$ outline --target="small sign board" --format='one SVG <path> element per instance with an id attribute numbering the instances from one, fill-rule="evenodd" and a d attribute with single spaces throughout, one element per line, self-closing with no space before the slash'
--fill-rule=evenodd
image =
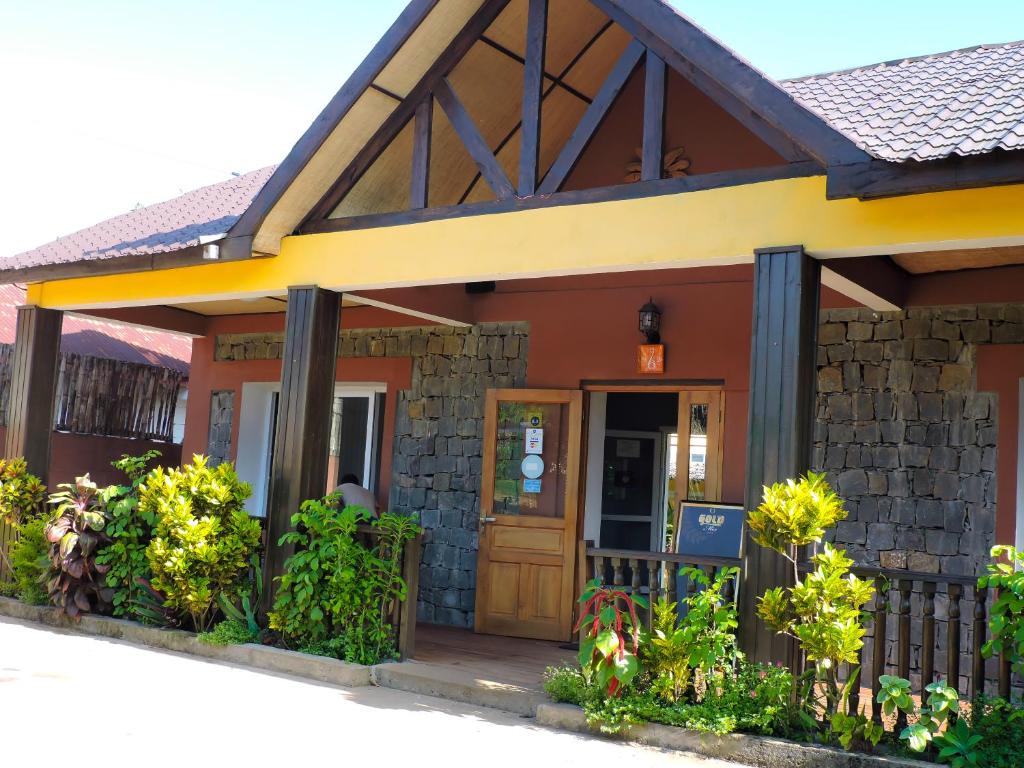
<path id="1" fill-rule="evenodd" d="M 521 461 L 521 470 L 524 477 L 528 479 L 537 479 L 543 476 L 544 470 L 544 463 L 540 456 L 534 455 L 528 455 Z"/>
<path id="2" fill-rule="evenodd" d="M 543 442 L 544 428 L 532 428 L 525 429 L 525 454 L 530 454 L 539 455 L 543 454 Z"/>
<path id="3" fill-rule="evenodd" d="M 700 556 L 739 557 L 742 538 L 745 513 L 742 506 L 700 502 L 680 502 L 675 533 L 674 551 L 680 554 Z"/>
<path id="4" fill-rule="evenodd" d="M 536 494 L 541 493 L 542 487 L 542 479 L 523 479 L 523 493 Z"/>
<path id="5" fill-rule="evenodd" d="M 637 355 L 637 374 L 663 374 L 665 370 L 665 346 L 662 344 L 644 344 L 638 346 Z"/>

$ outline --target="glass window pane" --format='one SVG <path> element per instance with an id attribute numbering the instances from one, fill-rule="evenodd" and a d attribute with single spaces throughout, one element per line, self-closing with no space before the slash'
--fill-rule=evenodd
<path id="1" fill-rule="evenodd" d="M 371 479 L 364 477 L 366 466 L 367 433 L 370 399 L 364 396 L 343 396 L 333 398 L 327 492 L 333 491 L 346 475 L 355 475 L 358 484 L 368 488 Z"/>
<path id="2" fill-rule="evenodd" d="M 709 407 L 707 403 L 690 405 L 690 428 L 688 452 L 688 484 L 686 498 L 691 501 L 702 501 L 706 499 L 706 476 L 707 432 Z"/>
<path id="3" fill-rule="evenodd" d="M 497 428 L 495 454 L 495 473 L 492 514 L 513 515 L 531 515 L 560 518 L 564 516 L 569 435 L 568 430 L 568 405 L 509 401 L 500 401 L 497 406 Z M 528 453 L 527 438 L 534 440 Z M 537 456 L 524 464 L 528 456 Z M 530 463 L 536 465 L 536 470 L 530 467 Z"/>

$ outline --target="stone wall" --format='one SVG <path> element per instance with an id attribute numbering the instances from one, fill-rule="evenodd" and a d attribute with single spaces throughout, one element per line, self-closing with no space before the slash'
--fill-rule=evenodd
<path id="1" fill-rule="evenodd" d="M 846 501 L 851 516 L 835 531 L 835 539 L 845 545 L 856 561 L 887 567 L 963 575 L 976 573 L 987 559 L 995 531 L 996 396 L 976 391 L 976 345 L 1005 339 L 1024 340 L 1024 319 L 1015 306 L 922 308 L 881 314 L 855 309 L 825 310 L 819 330 L 817 418 L 813 465 L 828 474 L 830 481 Z"/>
<path id="2" fill-rule="evenodd" d="M 392 510 L 418 514 L 426 534 L 420 577 L 418 613 L 421 620 L 465 627 L 473 626 L 483 428 L 484 395 L 488 388 L 525 387 L 528 350 L 528 326 L 524 323 L 502 323 L 460 328 L 440 326 L 342 331 L 338 353 L 342 357 L 412 357 L 411 389 L 387 394 L 397 399 L 390 500 Z M 217 361 L 280 359 L 283 348 L 283 333 L 220 335 L 217 339 L 214 356 Z"/>
<path id="3" fill-rule="evenodd" d="M 235 393 L 231 390 L 216 390 L 211 393 L 211 399 L 207 453 L 212 467 L 231 459 L 231 449 L 232 423 L 233 418 Z"/>
<path id="4" fill-rule="evenodd" d="M 823 310 L 819 330 L 817 416 L 813 461 L 846 501 L 850 516 L 831 535 L 857 562 L 890 568 L 960 575 L 979 574 L 988 560 L 995 532 L 997 403 L 995 395 L 976 391 L 976 352 L 981 343 L 1024 343 L 1024 308 L 1013 304 L 910 309 L 905 312 L 881 313 L 855 309 Z M 937 641 L 936 668 L 945 671 L 947 599 L 942 588 L 936 598 Z M 973 594 L 967 590 L 961 603 L 962 648 L 970 648 L 972 637 Z M 912 617 L 922 616 L 922 595 L 912 594 Z M 912 644 L 912 678 L 918 674 L 920 645 Z M 922 622 L 912 619 L 911 638 L 919 641 Z M 886 633 L 894 642 L 899 627 L 892 616 Z M 895 665 L 896 643 L 891 642 L 887 664 Z M 966 684 L 968 656 L 961 665 L 961 685 Z"/>

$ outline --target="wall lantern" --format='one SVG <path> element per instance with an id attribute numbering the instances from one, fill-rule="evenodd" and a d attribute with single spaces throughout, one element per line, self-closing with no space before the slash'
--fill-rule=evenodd
<path id="1" fill-rule="evenodd" d="M 639 330 L 646 336 L 646 343 L 638 346 L 637 360 L 638 374 L 663 374 L 665 369 L 665 348 L 660 339 L 661 311 L 651 298 L 639 311 Z"/>
<path id="2" fill-rule="evenodd" d="M 641 333 L 645 334 L 647 340 L 647 344 L 656 344 L 660 343 L 660 337 L 661 311 L 654 302 L 652 297 L 639 311 L 639 329 Z"/>

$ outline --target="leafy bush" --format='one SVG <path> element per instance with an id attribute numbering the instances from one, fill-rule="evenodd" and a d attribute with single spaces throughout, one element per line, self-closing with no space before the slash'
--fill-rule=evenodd
<path id="1" fill-rule="evenodd" d="M 710 690 L 700 703 L 667 702 L 652 690 L 625 689 L 619 697 L 606 697 L 592 681 L 588 683 L 581 671 L 568 668 L 549 668 L 545 674 L 544 687 L 550 698 L 555 701 L 575 704 L 584 708 L 589 724 L 607 733 L 618 733 L 633 725 L 650 722 L 721 735 L 739 731 L 769 734 L 787 733 L 790 716 L 789 697 L 793 682 L 791 674 L 784 668 L 741 662 L 737 666 L 736 671 L 721 678 L 720 687 Z"/>
<path id="2" fill-rule="evenodd" d="M 697 591 L 682 600 L 688 609 L 680 622 L 677 613 L 677 604 L 662 597 L 654 608 L 655 615 L 650 636 L 643 645 L 642 661 L 652 676 L 654 692 L 671 702 L 679 700 L 686 690 L 696 670 L 706 688 L 731 669 L 736 657 L 735 630 L 738 624 L 735 604 L 722 598 L 724 587 L 739 573 L 739 568 L 722 568 L 712 580 L 702 569 L 687 567 L 680 572 L 697 585 Z"/>
<path id="3" fill-rule="evenodd" d="M 135 610 L 142 590 L 140 580 L 152 578 L 146 555 L 146 550 L 153 536 L 157 520 L 153 509 L 140 509 L 138 489 L 144 480 L 149 463 L 161 455 L 159 451 L 151 450 L 137 457 L 126 455 L 111 464 L 126 475 L 129 484 L 108 487 L 103 493 L 108 519 L 104 532 L 111 542 L 101 549 L 96 559 L 97 563 L 110 567 L 106 577 L 106 585 L 114 590 L 113 611 L 115 616 L 136 616 Z"/>
<path id="4" fill-rule="evenodd" d="M 50 496 L 50 503 L 56 506 L 56 518 L 45 526 L 45 535 L 49 545 L 48 555 L 50 562 L 47 590 L 51 602 L 73 619 L 84 613 L 109 613 L 112 607 L 113 590 L 105 585 L 104 576 L 109 567 L 96 562 L 96 551 L 108 541 L 103 531 L 106 524 L 105 506 L 96 485 L 85 475 L 72 484 L 59 485 L 64 490 Z"/>
<path id="5" fill-rule="evenodd" d="M 1018 673 L 1024 675 L 1024 551 L 1019 551 L 1013 546 L 1000 545 L 992 548 L 991 555 L 994 559 L 1005 555 L 1007 562 L 997 562 L 987 565 L 987 574 L 978 578 L 979 588 L 991 587 L 1000 591 L 992 604 L 989 621 L 990 637 L 983 647 L 983 655 L 987 658 L 995 654 L 1005 653 Z"/>
<path id="6" fill-rule="evenodd" d="M 223 646 L 259 642 L 259 631 L 252 632 L 246 624 L 233 619 L 229 619 L 217 623 L 211 631 L 198 633 L 198 640 L 211 645 Z"/>
<path id="7" fill-rule="evenodd" d="M 26 520 L 17 526 L 18 537 L 10 546 L 10 561 L 14 579 L 13 595 L 23 602 L 33 605 L 45 605 L 50 602 L 45 585 L 45 579 L 49 569 L 48 549 L 45 531 L 47 524 L 47 518 L 41 515 Z"/>
<path id="8" fill-rule="evenodd" d="M 608 697 L 619 697 L 640 670 L 638 657 L 640 627 L 635 607 L 647 607 L 647 601 L 638 596 L 630 596 L 620 589 L 603 587 L 600 580 L 595 579 L 588 584 L 579 601 L 582 605 L 580 621 L 575 631 L 583 630 L 578 656 L 584 677 L 589 681 L 593 680 Z"/>
<path id="9" fill-rule="evenodd" d="M 270 618 L 270 627 L 280 633 L 287 644 L 302 650 L 332 648 L 348 662 L 372 664 L 395 653 L 393 632 L 389 619 L 392 603 L 406 599 L 406 585 L 401 576 L 401 553 L 405 543 L 417 535 L 419 527 L 413 518 L 386 512 L 377 517 L 361 507 L 351 506 L 338 510 L 339 495 L 332 494 L 322 499 L 306 501 L 291 520 L 294 529 L 281 537 L 280 544 L 293 543 L 296 551 L 285 563 Z M 356 533 L 360 524 L 373 525 L 378 534 L 373 547 L 365 546 Z"/>
<path id="10" fill-rule="evenodd" d="M 0 524 L 5 524 L 15 532 L 16 537 L 7 551 L 0 547 L 0 571 L 6 566 L 13 576 L 13 585 L 7 588 L 11 595 L 31 604 L 45 604 L 48 600 L 39 579 L 48 568 L 40 563 L 40 558 L 45 556 L 45 541 L 42 534 L 46 523 L 44 503 L 47 489 L 38 477 L 29 473 L 24 458 L 14 458 L 9 460 L 0 459 Z"/>
<path id="11" fill-rule="evenodd" d="M 965 762 L 964 765 L 977 765 L 986 768 L 1017 768 L 1021 763 L 1021 749 L 1024 744 L 1024 702 L 1011 702 L 1004 699 L 981 697 L 973 702 L 969 713 L 957 721 L 957 726 L 966 720 L 970 727 L 970 733 L 981 738 L 971 748 L 976 757 L 976 763 Z"/>
<path id="12" fill-rule="evenodd" d="M 11 459 L 0 459 L 0 520 L 15 528 L 22 522 L 31 518 L 44 514 L 44 504 L 46 497 L 46 487 L 38 477 L 28 472 L 24 458 L 13 458 Z"/>
<path id="13" fill-rule="evenodd" d="M 138 515 L 154 515 L 157 522 L 154 536 L 146 549 L 146 557 L 153 574 L 152 587 L 166 597 L 165 604 L 180 614 L 188 616 L 194 628 L 200 632 L 208 630 L 217 616 L 217 604 L 221 594 L 233 598 L 243 589 L 251 558 L 257 552 L 261 533 L 259 523 L 248 516 L 242 505 L 251 492 L 248 484 L 240 481 L 228 462 L 211 469 L 204 457 L 195 456 L 192 463 L 182 468 L 152 470 L 139 487 Z"/>
<path id="14" fill-rule="evenodd" d="M 769 589 L 760 599 L 758 615 L 769 627 L 798 641 L 813 669 L 803 687 L 803 702 L 808 713 L 826 712 L 847 715 L 848 688 L 839 685 L 839 664 L 856 665 L 864 636 L 862 608 L 874 595 L 874 585 L 849 573 L 853 563 L 844 552 L 825 544 L 822 551 L 811 559 L 815 569 L 801 580 L 796 556 L 799 547 L 820 542 L 826 529 L 848 516 L 842 502 L 825 481 L 824 475 L 809 473 L 806 477 L 765 488 L 762 505 L 748 514 L 748 525 L 756 542 L 785 556 L 793 565 L 794 587 Z M 820 690 L 825 701 L 816 701 Z"/>

